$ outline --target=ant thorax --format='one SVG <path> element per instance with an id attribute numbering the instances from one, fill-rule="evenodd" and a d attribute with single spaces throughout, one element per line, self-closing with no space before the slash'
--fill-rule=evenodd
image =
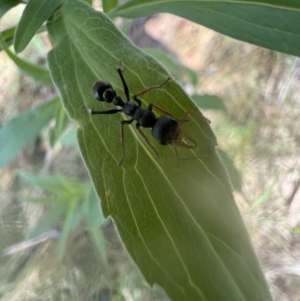
<path id="1" fill-rule="evenodd" d="M 122 111 L 127 115 L 132 117 L 132 119 L 137 121 L 139 125 L 145 128 L 150 128 L 154 126 L 157 120 L 153 112 L 149 110 L 146 110 L 137 105 L 130 100 L 124 104 Z"/>
<path id="2" fill-rule="evenodd" d="M 122 110 L 126 115 L 131 116 L 134 114 L 137 109 L 138 108 L 136 104 L 134 104 L 131 100 L 127 102 L 126 102 L 123 107 L 123 110 Z"/>

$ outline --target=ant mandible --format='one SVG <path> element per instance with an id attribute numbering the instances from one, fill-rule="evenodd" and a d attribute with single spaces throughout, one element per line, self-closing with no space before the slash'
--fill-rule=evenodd
<path id="1" fill-rule="evenodd" d="M 88 111 L 90 115 L 103 114 L 114 114 L 123 112 L 132 119 L 121 121 L 121 134 L 122 156 L 119 165 L 121 165 L 125 157 L 124 136 L 124 124 L 130 124 L 134 121 L 136 121 L 136 128 L 146 142 L 158 157 L 159 157 L 158 153 L 149 141 L 146 135 L 142 131 L 139 127 L 152 128 L 152 136 L 162 145 L 173 145 L 178 159 L 180 160 L 179 156 L 177 152 L 176 146 L 187 148 L 195 148 L 197 145 L 196 141 L 184 132 L 181 128 L 182 123 L 188 121 L 186 118 L 190 112 L 186 112 L 182 120 L 177 119 L 167 111 L 152 103 L 150 103 L 147 109 L 143 109 L 141 101 L 138 97 L 154 89 L 158 89 L 167 83 L 171 79 L 169 77 L 159 85 L 146 88 L 133 96 L 133 100 L 138 104 L 136 104 L 130 99 L 128 87 L 122 73 L 124 70 L 120 60 L 117 70 L 122 82 L 124 92 L 127 99 L 126 103 L 116 93 L 109 82 L 101 81 L 96 82 L 93 87 L 93 91 L 94 97 L 98 100 L 113 104 L 116 106 L 121 107 L 121 109 L 113 109 L 102 111 L 96 111 L 84 106 L 82 108 Z M 164 114 L 157 119 L 153 112 L 153 107 Z M 191 144 L 186 143 L 183 138 L 191 143 Z"/>

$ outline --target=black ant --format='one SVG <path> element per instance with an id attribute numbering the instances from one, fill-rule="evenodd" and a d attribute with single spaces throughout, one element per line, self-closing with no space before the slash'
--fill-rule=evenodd
<path id="1" fill-rule="evenodd" d="M 123 112 L 132 119 L 121 121 L 121 133 L 122 155 L 119 165 L 121 165 L 125 157 L 124 138 L 124 124 L 130 124 L 134 121 L 137 121 L 136 128 L 147 143 L 158 157 L 159 157 L 158 153 L 149 141 L 145 134 L 141 131 L 140 127 L 148 128 L 152 128 L 151 134 L 160 144 L 165 145 L 170 144 L 174 146 L 177 157 L 179 158 L 177 151 L 176 146 L 187 148 L 195 148 L 197 145 L 196 141 L 185 133 L 181 128 L 182 123 L 188 121 L 186 118 L 190 112 L 186 112 L 182 120 L 178 119 L 163 109 L 152 103 L 151 102 L 146 110 L 141 107 L 141 101 L 138 97 L 154 89 L 158 89 L 167 83 L 170 79 L 169 77 L 159 85 L 146 88 L 133 96 L 133 99 L 137 104 L 132 101 L 129 96 L 129 90 L 122 73 L 123 69 L 121 62 L 117 70 L 122 82 L 124 92 L 127 100 L 125 103 L 112 87 L 110 83 L 103 81 L 96 82 L 93 87 L 93 93 L 95 98 L 100 101 L 104 101 L 115 105 L 121 107 L 121 109 L 113 109 L 102 111 L 96 111 L 84 106 L 82 108 L 88 111 L 90 115 L 103 114 L 114 114 Z M 152 110 L 154 108 L 165 114 L 157 118 L 156 118 Z M 183 138 L 191 143 L 191 144 L 186 143 Z"/>

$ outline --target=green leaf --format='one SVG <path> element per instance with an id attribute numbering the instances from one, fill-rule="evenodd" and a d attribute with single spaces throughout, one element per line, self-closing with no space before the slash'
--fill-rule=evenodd
<path id="1" fill-rule="evenodd" d="M 103 225 L 106 221 L 101 211 L 98 197 L 97 196 L 93 187 L 91 187 L 91 189 L 87 202 L 87 210 L 86 215 L 87 223 L 88 227 L 92 228 L 95 227 L 99 228 L 99 226 Z"/>
<path id="2" fill-rule="evenodd" d="M 1 19 L 3 15 L 12 8 L 22 2 L 18 0 L 0 0 L 0 17 Z"/>
<path id="3" fill-rule="evenodd" d="M 218 149 L 218 154 L 220 155 L 221 159 L 224 164 L 229 176 L 231 183 L 235 191 L 241 191 L 243 182 L 242 178 L 242 174 L 239 172 L 235 166 L 234 161 L 233 163 L 232 159 L 227 155 L 228 154 L 221 149 Z"/>
<path id="4" fill-rule="evenodd" d="M 55 120 L 55 125 L 50 134 L 50 143 L 51 147 L 54 147 L 55 144 L 60 138 L 66 129 L 70 122 L 70 120 L 65 112 L 65 110 L 63 106 L 60 106 L 57 110 Z"/>
<path id="5" fill-rule="evenodd" d="M 182 82 L 182 78 L 185 76 L 189 78 L 187 79 L 195 86 L 197 85 L 199 78 L 197 73 L 193 70 L 179 63 L 177 59 L 166 53 L 158 49 L 146 48 L 147 49 L 143 49 L 143 51 L 152 56 L 160 62 L 178 81 Z"/>
<path id="6" fill-rule="evenodd" d="M 50 76 L 49 71 L 46 69 L 29 63 L 21 59 L 12 53 L 7 46 L 2 36 L 0 34 L 0 46 L 7 54 L 17 66 L 24 74 L 34 78 L 36 80 L 45 84 L 51 85 L 52 84 L 52 80 Z"/>
<path id="7" fill-rule="evenodd" d="M 60 206 L 55 206 L 41 218 L 38 221 L 35 225 L 33 229 L 29 232 L 27 237 L 30 238 L 37 236 L 50 229 L 55 223 L 59 221 L 61 217 L 66 211 L 67 206 L 65 204 Z"/>
<path id="8" fill-rule="evenodd" d="M 2 37 L 6 45 L 8 46 L 12 45 L 14 35 L 16 27 L 12 27 L 8 29 L 1 32 L 0 34 Z M 0 50 L 3 50 L 2 45 L 0 45 Z"/>
<path id="9" fill-rule="evenodd" d="M 44 197 L 38 198 L 34 198 L 26 199 L 27 202 L 37 203 L 49 205 L 60 204 L 68 202 L 68 199 L 66 194 L 63 194 L 59 196 Z M 25 179 L 33 184 L 33 180 L 29 180 L 28 177 L 32 175 L 29 174 L 24 173 L 23 175 L 21 171 L 19 171 L 19 175 Z M 39 177 L 35 175 L 34 175 L 31 176 L 34 176 Z"/>
<path id="10" fill-rule="evenodd" d="M 2 167 L 6 164 L 17 155 L 19 151 L 23 149 L 26 145 L 37 137 L 40 133 L 44 126 L 46 126 L 53 117 L 54 112 L 60 104 L 59 98 L 52 99 L 54 100 L 49 101 L 42 105 L 29 110 L 21 114 L 15 118 L 6 123 L 0 130 L 0 145 L 4 146 L 6 147 L 0 147 L 0 167 Z"/>
<path id="11" fill-rule="evenodd" d="M 209 95 L 207 94 L 201 95 L 196 94 L 192 96 L 191 97 L 196 104 L 198 106 L 203 109 L 219 110 L 222 111 L 226 112 L 226 108 L 224 104 L 222 99 L 215 95 Z"/>
<path id="12" fill-rule="evenodd" d="M 99 202 L 99 200 L 97 196 L 93 187 L 91 187 L 90 196 L 89 194 L 88 201 L 85 203 L 89 206 L 87 206 L 86 220 L 90 235 L 104 262 L 105 264 L 107 261 L 107 259 L 105 247 L 105 239 L 100 227 L 105 224 L 107 220 L 104 217 L 100 209 Z"/>
<path id="13" fill-rule="evenodd" d="M 78 180 L 64 177 L 59 175 L 39 175 L 27 173 L 22 171 L 18 171 L 19 175 L 24 179 L 34 185 L 55 193 L 55 196 L 40 198 L 26 200 L 30 202 L 55 205 L 50 211 L 38 221 L 33 230 L 29 233 L 30 237 L 35 236 L 48 229 L 56 222 L 57 222 L 61 215 L 66 215 L 63 228 L 60 236 L 59 243 L 59 257 L 63 258 L 65 251 L 68 238 L 70 234 L 78 225 L 81 220 L 85 217 L 87 218 L 87 227 L 94 242 L 105 262 L 105 252 L 101 230 L 99 228 L 105 221 L 99 209 L 99 203 L 95 195 L 94 189 L 91 187 L 90 183 L 82 182 Z M 98 230 L 99 237 L 95 237 Z M 87 197 L 89 194 L 89 200 Z"/>
<path id="14" fill-rule="evenodd" d="M 11 46 L 13 42 L 16 29 L 16 27 L 12 27 L 8 29 L 1 32 L 0 34 L 4 40 L 5 43 L 7 47 Z M 45 28 L 47 27 L 43 26 L 38 30 L 38 33 L 43 32 L 47 29 Z M 3 50 L 1 46 L 0 44 L 0 50 Z"/>
<path id="15" fill-rule="evenodd" d="M 35 174 L 27 173 L 23 171 L 18 171 L 18 174 L 24 179 L 34 185 L 44 189 L 51 192 L 59 193 L 63 195 L 67 195 L 70 197 L 75 196 L 80 197 L 85 195 L 88 187 L 87 184 L 76 179 L 68 178 L 58 174 L 58 175 Z"/>
<path id="16" fill-rule="evenodd" d="M 119 16 L 127 18 L 138 18 L 163 12 L 170 13 L 180 16 L 234 38 L 274 50 L 298 56 L 300 55 L 300 2 L 292 0 L 280 1 L 282 0 L 255 0 L 251 1 L 245 0 L 236 1 L 232 0 L 222 1 L 210 1 L 196 0 L 192 1 L 174 0 L 129 0 L 118 6 L 115 10 L 111 11 L 109 15 L 113 17 Z"/>
<path id="17" fill-rule="evenodd" d="M 18 24 L 14 40 L 14 47 L 17 54 L 24 50 L 30 41 L 34 36 L 38 30 L 43 24 L 47 20 L 48 20 L 57 8 L 62 5 L 65 0 L 30 0 L 26 6 L 24 10 L 21 18 Z"/>
<path id="18" fill-rule="evenodd" d="M 180 80 L 181 74 L 179 68 L 179 62 L 173 57 L 172 56 L 165 53 L 164 52 L 157 49 L 145 48 L 147 49 L 143 49 L 144 52 L 152 56 L 157 60 L 178 80 Z"/>
<path id="19" fill-rule="evenodd" d="M 62 145 L 69 146 L 78 146 L 76 132 L 77 131 L 73 128 L 75 127 L 71 127 L 63 134 L 59 140 L 59 141 Z"/>
<path id="20" fill-rule="evenodd" d="M 73 205 L 68 208 L 68 211 L 67 216 L 64 222 L 63 228 L 60 236 L 59 243 L 59 258 L 62 259 L 65 253 L 66 248 L 67 240 L 72 231 L 76 228 L 82 218 L 82 206 L 77 203 L 75 199 L 73 201 Z"/>
<path id="21" fill-rule="evenodd" d="M 70 0 L 55 14 L 53 21 L 48 24 L 49 35 L 55 45 L 48 55 L 49 65 L 55 84 L 59 90 L 68 115 L 78 123 L 77 136 L 81 152 L 101 202 L 102 209 L 105 217 L 110 216 L 114 219 L 120 235 L 128 251 L 149 283 L 160 285 L 168 294 L 172 300 L 188 301 L 235 300 L 271 300 L 263 275 L 250 243 L 248 235 L 232 195 L 231 188 L 225 171 L 216 153 L 215 147 L 216 141 L 208 123 L 175 80 L 170 81 L 162 87 L 141 96 L 143 109 L 152 102 L 166 110 L 181 120 L 187 110 L 196 112 L 188 116 L 189 122 L 185 122 L 182 127 L 199 145 L 193 149 L 177 148 L 180 157 L 190 157 L 190 160 L 177 160 L 172 147 L 159 145 L 151 136 L 149 129 L 142 129 L 161 156 L 159 160 L 136 130 L 134 125 L 124 126 L 126 155 L 122 166 L 117 166 L 121 157 L 120 132 L 120 121 L 128 118 L 120 114 L 91 116 L 82 106 L 92 107 L 98 110 L 107 110 L 115 108 L 112 104 L 99 103 L 94 99 L 92 91 L 93 84 L 98 80 L 109 81 L 118 94 L 124 99 L 121 81 L 116 70 L 119 60 L 123 62 L 125 78 L 132 94 L 143 89 L 164 82 L 169 75 L 153 58 L 145 54 L 126 39 L 105 14 L 95 11 L 82 1 Z"/>
<path id="22" fill-rule="evenodd" d="M 63 194 L 65 192 L 66 188 L 63 181 L 62 180 L 62 176 L 60 175 L 33 174 L 20 171 L 18 171 L 18 173 L 23 179 L 32 184 L 38 187 L 46 190 L 50 192 L 61 193 Z"/>
<path id="23" fill-rule="evenodd" d="M 113 9 L 114 8 L 118 5 L 118 0 L 102 0 L 102 3 L 103 11 L 106 13 Z"/>

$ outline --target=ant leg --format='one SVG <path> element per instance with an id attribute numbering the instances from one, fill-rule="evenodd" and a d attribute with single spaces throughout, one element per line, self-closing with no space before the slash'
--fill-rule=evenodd
<path id="1" fill-rule="evenodd" d="M 114 109 L 103 111 L 96 111 L 87 107 L 83 106 L 82 105 L 82 109 L 86 110 L 90 115 L 103 114 L 116 114 L 114 113 L 122 112 L 122 109 Z"/>
<path id="2" fill-rule="evenodd" d="M 142 103 L 140 99 L 139 99 L 135 96 L 133 97 L 136 102 L 137 102 L 139 107 L 141 107 Z"/>
<path id="3" fill-rule="evenodd" d="M 154 152 L 159 159 L 159 155 L 153 146 L 152 146 L 147 137 L 141 130 L 140 128 L 140 124 L 138 122 L 136 125 L 136 128 L 139 132 L 148 145 L 149 145 Z"/>
<path id="4" fill-rule="evenodd" d="M 190 144 L 184 143 L 186 144 L 186 148 L 193 148 L 197 147 L 197 143 L 196 140 L 186 133 L 184 130 L 180 129 L 180 131 L 183 137 L 187 139 L 185 140 L 188 140 L 194 144 L 192 145 L 188 145 Z"/>
<path id="5" fill-rule="evenodd" d="M 188 142 L 180 141 L 172 141 L 173 145 L 179 146 L 185 148 L 191 149 L 197 147 L 197 142 L 192 138 L 184 132 L 181 129 L 180 131 L 183 137 L 187 139 L 188 140 L 193 143 L 192 145 L 187 143 Z"/>
<path id="6" fill-rule="evenodd" d="M 182 123 L 186 121 L 188 121 L 187 116 L 190 115 L 194 115 L 198 117 L 200 116 L 204 118 L 208 123 L 211 123 L 211 121 L 204 116 L 201 112 L 197 112 L 189 111 L 190 110 L 186 111 L 186 112 L 183 118 L 180 123 L 180 127 Z"/>
<path id="7" fill-rule="evenodd" d="M 168 82 L 171 78 L 169 76 L 165 81 L 160 84 L 159 85 L 146 88 L 143 90 L 142 90 L 133 96 L 133 99 L 139 103 L 141 102 L 137 97 L 142 95 L 150 91 L 150 90 L 157 89 L 161 87 Z"/>
<path id="8" fill-rule="evenodd" d="M 176 145 L 173 141 L 172 144 L 174 148 L 175 153 L 178 160 L 181 161 L 181 158 L 179 156 Z"/>
<path id="9" fill-rule="evenodd" d="M 128 102 L 130 99 L 129 94 L 129 90 L 126 82 L 124 78 L 122 73 L 124 69 L 122 65 L 121 61 L 119 61 L 119 68 L 118 66 L 117 71 L 121 79 L 123 85 L 123 89 Z"/>
<path id="10" fill-rule="evenodd" d="M 122 155 L 121 159 L 119 163 L 119 165 L 120 167 L 124 159 L 125 155 L 124 139 L 124 124 L 131 124 L 133 121 L 133 119 L 129 120 L 125 120 L 121 121 L 121 139 L 122 151 Z"/>
<path id="11" fill-rule="evenodd" d="M 150 103 L 148 107 L 148 110 L 152 111 L 153 107 L 157 109 L 159 111 L 165 115 L 167 115 L 177 120 L 178 120 L 178 119 L 167 111 L 156 105 L 152 103 Z"/>
<path id="12" fill-rule="evenodd" d="M 181 147 L 190 149 L 196 147 L 197 145 L 197 144 L 194 139 L 190 137 L 187 135 L 187 137 L 191 138 L 191 141 L 196 144 L 192 146 L 193 145 L 188 145 L 188 144 L 182 141 L 172 141 L 172 145 L 173 145 L 176 156 L 179 161 L 181 161 L 191 159 L 198 158 L 196 157 L 184 158 L 180 158 L 177 148 L 177 146 L 179 146 Z"/>
<path id="13" fill-rule="evenodd" d="M 167 111 L 156 105 L 152 103 L 150 103 L 148 107 L 148 110 L 152 111 L 153 107 L 157 109 L 159 111 L 165 115 L 167 115 L 174 119 L 176 119 L 176 120 L 181 122 L 180 125 L 180 127 L 182 122 L 187 122 L 190 120 L 186 119 L 181 119 L 183 120 L 178 119 L 173 115 L 171 114 Z"/>

